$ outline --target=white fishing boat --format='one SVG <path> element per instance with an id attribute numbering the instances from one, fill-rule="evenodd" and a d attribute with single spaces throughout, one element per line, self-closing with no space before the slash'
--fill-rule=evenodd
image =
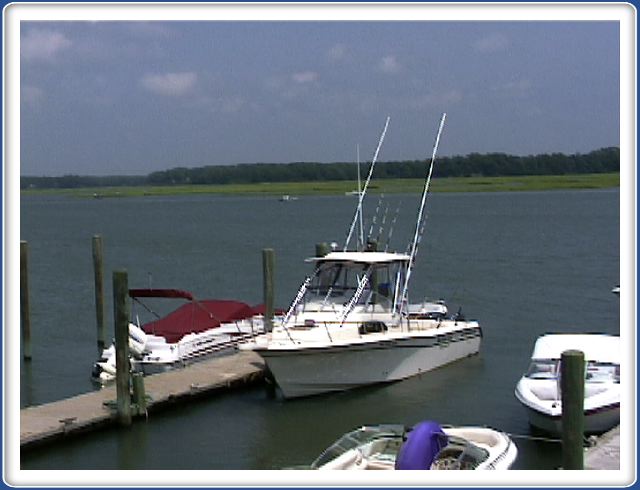
<path id="1" fill-rule="evenodd" d="M 272 332 L 240 348 L 255 350 L 263 359 L 285 397 L 289 398 L 349 389 L 363 385 L 401 380 L 436 368 L 479 352 L 482 334 L 479 322 L 466 320 L 461 314 L 450 315 L 443 301 L 410 307 L 408 299 L 408 285 L 424 223 L 423 212 L 437 146 L 445 118 L 443 114 L 438 131 L 409 253 L 381 252 L 372 247 L 359 251 L 346 251 L 356 224 L 361 218 L 362 203 L 389 120 L 385 125 L 346 240 L 344 250 L 331 252 L 324 256 L 309 259 L 314 265 L 314 271 L 303 283 L 282 322 L 274 327 Z"/>
<path id="2" fill-rule="evenodd" d="M 150 374 L 174 368 L 235 349 L 237 345 L 264 333 L 264 309 L 262 305 L 252 307 L 242 302 L 231 300 L 196 300 L 190 292 L 172 289 L 130 289 L 129 294 L 135 304 L 139 304 L 149 311 L 154 311 L 141 302 L 141 298 L 178 298 L 188 301 L 167 315 L 142 324 L 136 314 L 137 321 L 129 323 L 129 334 L 128 345 L 132 370 Z M 116 354 L 115 345 L 113 344 L 104 350 L 92 369 L 92 379 L 103 384 L 115 380 L 116 370 Z"/>
<path id="3" fill-rule="evenodd" d="M 516 460 L 518 452 L 516 445 L 506 433 L 485 427 L 462 426 L 458 427 L 442 426 L 432 421 L 423 421 L 410 428 L 400 425 L 378 425 L 364 426 L 344 435 L 323 452 L 308 468 L 317 470 L 509 470 Z"/>
<path id="4" fill-rule="evenodd" d="M 530 366 L 516 386 L 515 395 L 526 409 L 531 425 L 552 434 L 562 434 L 562 405 L 560 383 L 560 367 L 562 352 L 569 350 L 578 350 L 584 353 L 586 363 L 585 374 L 584 426 L 585 433 L 592 434 L 602 433 L 619 424 L 620 414 L 620 337 L 602 334 L 547 334 L 538 338 L 534 346 Z"/>

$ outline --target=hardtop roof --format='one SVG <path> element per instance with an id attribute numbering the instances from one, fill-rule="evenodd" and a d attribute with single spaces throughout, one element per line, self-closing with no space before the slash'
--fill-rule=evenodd
<path id="1" fill-rule="evenodd" d="M 307 259 L 307 261 L 323 263 L 321 262 L 340 262 L 351 263 L 374 264 L 400 262 L 407 262 L 410 260 L 410 256 L 406 254 L 401 254 L 397 253 L 365 251 L 366 252 L 345 251 L 347 252 L 330 252 L 324 256 L 320 257 L 314 257 Z"/>

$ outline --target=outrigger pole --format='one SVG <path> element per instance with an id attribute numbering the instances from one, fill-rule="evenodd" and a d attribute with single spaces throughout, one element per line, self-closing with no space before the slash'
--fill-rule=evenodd
<path id="1" fill-rule="evenodd" d="M 372 176 L 373 170 L 378 157 L 379 152 L 387 130 L 390 119 L 390 117 L 387 117 L 382 133 L 379 139 L 378 143 L 369 171 L 368 175 L 363 188 L 358 197 L 358 203 L 344 246 L 343 251 L 347 251 L 357 221 L 362 212 L 362 203 Z"/>
<path id="2" fill-rule="evenodd" d="M 360 158 L 359 143 L 357 146 L 357 187 L 358 195 L 359 197 L 362 191 L 361 188 L 360 163 Z M 362 207 L 359 213 L 359 220 L 360 242 L 360 246 L 364 249 L 364 239 L 363 216 Z"/>
<path id="3" fill-rule="evenodd" d="M 417 247 L 421 237 L 421 230 L 424 231 L 423 218 L 423 214 L 430 183 L 440 137 L 442 132 L 446 117 L 446 113 L 442 113 L 437 134 L 433 148 L 427 177 L 422 195 L 421 203 L 418 214 L 414 236 L 411 247 L 410 256 L 402 293 L 400 297 L 400 312 L 403 313 L 407 300 L 407 294 L 409 281 L 414 263 L 415 258 L 417 251 Z"/>

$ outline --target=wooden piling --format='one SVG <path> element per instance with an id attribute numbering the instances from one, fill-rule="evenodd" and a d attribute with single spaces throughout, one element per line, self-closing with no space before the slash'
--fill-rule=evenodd
<path id="1" fill-rule="evenodd" d="M 325 242 L 321 243 L 316 244 L 315 249 L 315 253 L 316 257 L 323 257 L 328 254 L 330 250 L 330 246 Z"/>
<path id="2" fill-rule="evenodd" d="M 117 417 L 120 425 L 131 425 L 131 405 L 130 380 L 129 352 L 128 343 L 129 336 L 128 325 L 129 321 L 128 288 L 128 275 L 126 270 L 113 271 L 113 288 L 115 332 L 116 364 Z"/>
<path id="3" fill-rule="evenodd" d="M 101 235 L 94 235 L 92 242 L 93 261 L 94 267 L 95 299 L 96 314 L 97 336 L 97 344 L 99 349 L 104 348 L 106 342 L 105 329 L 104 295 L 103 278 L 103 244 Z"/>
<path id="4" fill-rule="evenodd" d="M 21 241 L 20 246 L 20 262 L 21 284 L 20 294 L 21 308 L 21 325 L 23 345 L 23 356 L 24 360 L 32 360 L 31 337 L 30 310 L 29 301 L 28 268 L 28 243 L 25 241 Z"/>
<path id="5" fill-rule="evenodd" d="M 270 247 L 262 250 L 263 262 L 263 295 L 265 307 L 265 313 L 264 317 L 265 325 L 265 331 L 271 331 L 273 324 L 272 322 L 274 313 L 274 284 L 275 262 L 275 252 Z"/>
<path id="6" fill-rule="evenodd" d="M 135 411 L 137 415 L 147 414 L 147 407 L 145 387 L 144 380 L 144 374 L 140 372 L 132 374 L 133 403 L 135 406 Z"/>
<path id="7" fill-rule="evenodd" d="M 585 370 L 584 353 L 576 350 L 569 350 L 562 353 L 561 360 L 562 423 L 562 448 L 563 470 L 582 470 L 584 466 L 583 436 L 584 432 L 584 390 Z"/>

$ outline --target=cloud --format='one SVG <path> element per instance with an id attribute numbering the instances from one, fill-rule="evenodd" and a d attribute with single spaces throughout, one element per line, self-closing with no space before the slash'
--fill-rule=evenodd
<path id="1" fill-rule="evenodd" d="M 473 43 L 473 47 L 475 51 L 482 53 L 488 53 L 502 51 L 506 49 L 509 45 L 509 41 L 507 37 L 503 35 L 498 33 L 492 34 L 477 40 Z"/>
<path id="2" fill-rule="evenodd" d="M 174 73 L 170 72 L 162 74 L 146 74 L 141 80 L 141 85 L 148 90 L 161 95 L 172 96 L 182 96 L 191 92 L 195 87 L 198 78 L 196 73 L 192 72 L 180 72 Z"/>
<path id="3" fill-rule="evenodd" d="M 395 74 L 399 72 L 402 68 L 396 57 L 392 55 L 389 55 L 382 58 L 378 66 L 379 70 L 385 73 L 391 74 Z"/>
<path id="4" fill-rule="evenodd" d="M 298 72 L 294 73 L 291 77 L 294 82 L 302 84 L 305 83 L 309 83 L 313 82 L 317 80 L 319 76 L 317 72 L 309 71 L 305 71 L 303 72 Z"/>
<path id="5" fill-rule="evenodd" d="M 32 29 L 27 32 L 21 41 L 21 56 L 24 61 L 53 61 L 57 54 L 72 46 L 72 42 L 62 33 L 54 30 L 38 29 Z"/>

